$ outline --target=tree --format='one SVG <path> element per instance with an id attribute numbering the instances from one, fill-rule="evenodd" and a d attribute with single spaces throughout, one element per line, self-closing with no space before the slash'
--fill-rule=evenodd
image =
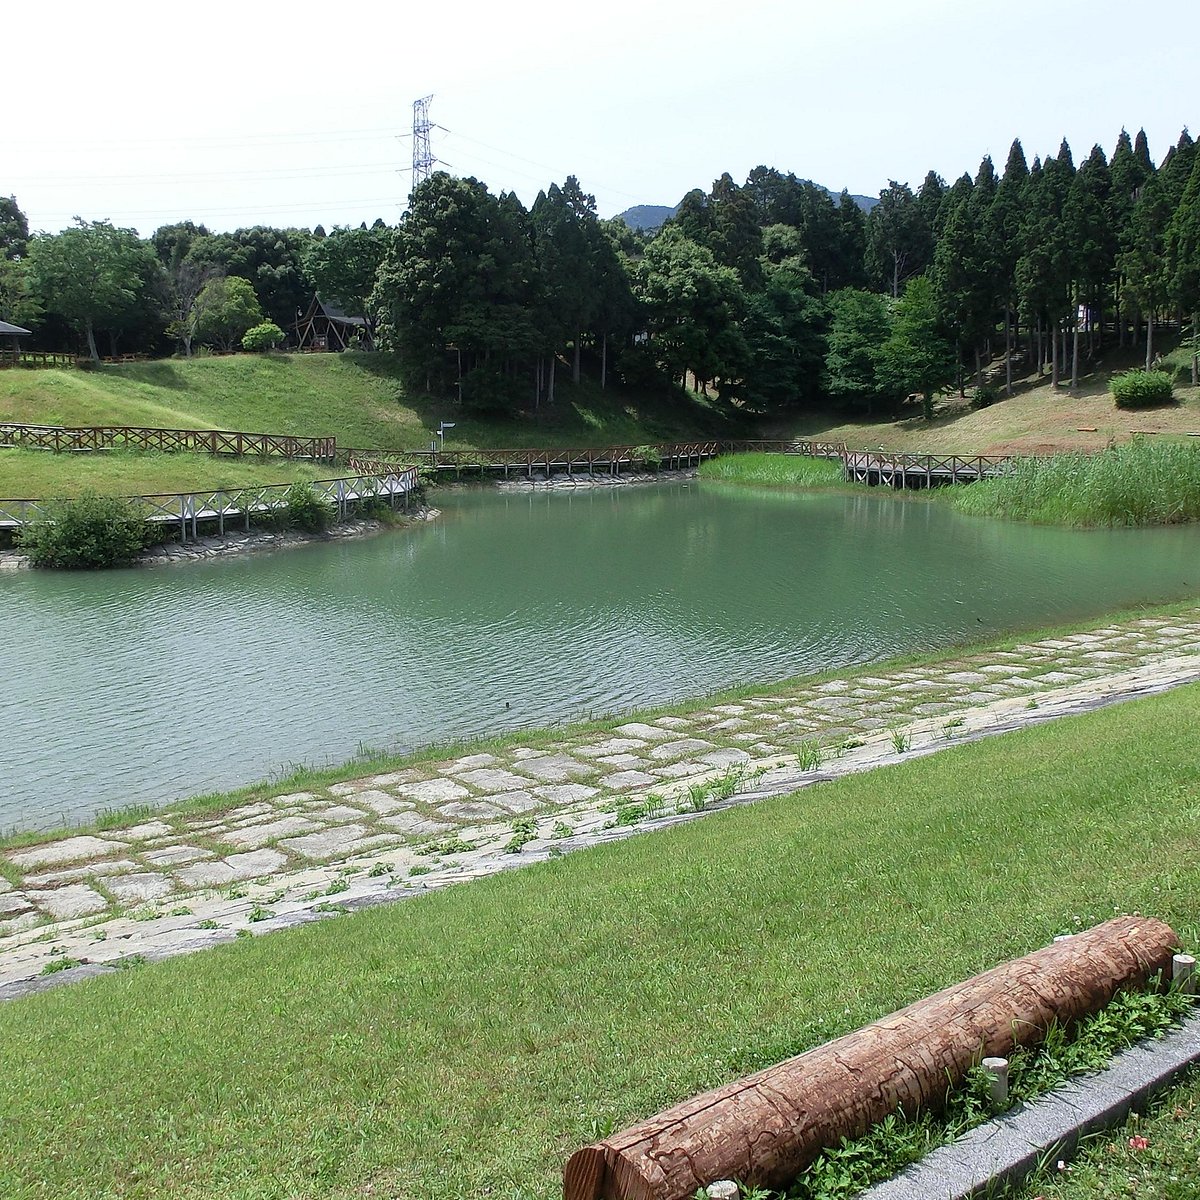
<path id="1" fill-rule="evenodd" d="M 658 366 L 672 378 L 685 380 L 689 370 L 701 386 L 712 380 L 733 381 L 742 378 L 747 362 L 747 347 L 740 328 L 746 298 L 736 271 L 717 262 L 709 250 L 688 238 L 678 225 L 666 225 L 648 247 L 638 269 L 636 284 L 650 338 L 649 350 Z"/>
<path id="2" fill-rule="evenodd" d="M 743 330 L 752 366 L 747 372 L 742 393 L 747 402 L 759 410 L 781 409 L 815 402 L 820 395 L 825 349 L 826 311 L 815 282 L 807 270 L 787 266 L 768 268 L 763 289 L 749 296 Z"/>
<path id="3" fill-rule="evenodd" d="M 247 329 L 242 338 L 243 349 L 253 352 L 263 352 L 275 349 L 284 340 L 285 334 L 274 322 L 266 321 Z"/>
<path id="4" fill-rule="evenodd" d="M 0 258 L 12 261 L 23 258 L 26 254 L 29 238 L 28 220 L 18 206 L 15 196 L 6 197 L 0 196 Z"/>
<path id="5" fill-rule="evenodd" d="M 736 270 L 744 286 L 753 289 L 761 286 L 762 280 L 759 260 L 762 250 L 761 228 L 752 196 L 736 185 L 727 171 L 714 183 L 710 194 L 708 210 L 711 215 L 712 230 L 708 245 L 717 261 Z"/>
<path id="6" fill-rule="evenodd" d="M 933 393 L 951 382 L 955 372 L 955 357 L 952 345 L 941 333 L 939 306 L 933 283 L 926 275 L 911 279 L 895 308 L 891 330 L 879 351 L 879 374 L 884 386 L 899 395 L 918 393 L 922 396 L 924 417 L 931 420 L 933 413 Z"/>
<path id="7" fill-rule="evenodd" d="M 386 227 L 370 228 L 364 226 L 354 229 L 336 226 L 329 234 L 316 237 L 304 252 L 302 260 L 304 274 L 312 281 L 319 296 L 339 306 L 349 314 L 363 316 L 373 331 L 374 321 L 369 302 L 380 266 L 387 252 L 392 237 Z"/>
<path id="8" fill-rule="evenodd" d="M 880 286 L 885 287 L 894 298 L 899 297 L 901 286 L 910 276 L 924 268 L 930 257 L 931 233 L 927 220 L 908 185 L 891 180 L 888 188 L 880 192 L 879 202 L 871 211 L 867 219 L 868 237 L 868 264 Z"/>
<path id="9" fill-rule="evenodd" d="M 599 250 L 598 231 L 594 197 L 584 194 L 575 176 L 569 176 L 561 189 L 552 183 L 548 191 L 539 193 L 529 214 L 534 240 L 535 253 L 545 298 L 547 330 L 554 330 L 553 342 L 560 343 L 568 338 L 573 340 L 572 380 L 579 383 L 582 336 L 595 315 L 597 302 L 594 254 Z M 552 348 L 549 378 L 553 379 L 555 343 Z"/>
<path id="10" fill-rule="evenodd" d="M 1020 253 L 1020 236 L 1024 221 L 1025 189 L 1030 175 L 1020 140 L 1014 140 L 986 222 L 986 234 L 995 254 L 998 294 L 1004 305 L 1006 394 L 1012 395 L 1012 376 L 1013 314 L 1017 307 L 1016 268 Z"/>
<path id="11" fill-rule="evenodd" d="M 887 303 L 884 297 L 876 293 L 855 289 L 845 289 L 828 295 L 829 325 L 825 363 L 825 390 L 833 397 L 865 406 L 869 415 L 884 389 L 879 372 L 879 352 L 889 334 L 890 322 Z"/>
<path id="12" fill-rule="evenodd" d="M 413 382 L 422 378 L 426 391 L 460 391 L 463 403 L 478 407 L 509 407 L 516 401 L 517 371 L 534 364 L 547 347 L 539 325 L 539 282 L 528 215 L 514 195 L 494 196 L 475 178 L 456 179 L 437 171 L 415 190 L 379 272 L 369 306 L 378 314 L 380 343 L 401 353 Z"/>
<path id="13" fill-rule="evenodd" d="M 1153 358 L 1153 339 L 1155 312 L 1167 300 L 1167 279 L 1165 257 L 1165 233 L 1171 216 L 1164 187 L 1158 176 L 1148 177 L 1140 190 L 1129 224 L 1125 248 L 1117 259 L 1125 282 L 1125 294 L 1147 322 L 1145 368 L 1151 370 Z"/>
<path id="14" fill-rule="evenodd" d="M 1200 154 L 1197 154 L 1179 204 L 1172 215 L 1164 237 L 1164 272 L 1168 296 L 1183 312 L 1191 313 L 1192 385 L 1196 386 L 1200 372 Z"/>
<path id="15" fill-rule="evenodd" d="M 43 314 L 43 305 L 35 290 L 28 262 L 23 260 L 11 260 L 0 256 L 0 319 L 23 327 L 32 328 L 40 322 Z"/>
<path id="16" fill-rule="evenodd" d="M 304 270 L 303 261 L 305 252 L 314 239 L 308 230 L 257 226 L 238 230 L 230 234 L 218 234 L 196 239 L 187 253 L 199 264 L 218 269 L 227 275 L 245 278 L 252 284 L 262 310 L 274 322 L 284 328 L 291 326 L 309 302 L 314 289 Z"/>
<path id="17" fill-rule="evenodd" d="M 88 222 L 77 217 L 75 226 L 57 234 L 40 234 L 29 243 L 30 276 L 46 309 L 59 314 L 84 337 L 88 353 L 94 362 L 99 360 L 94 331 L 109 322 L 120 322 L 136 303 L 145 284 L 145 260 L 150 252 L 134 230 L 114 227 L 109 221 Z"/>
<path id="18" fill-rule="evenodd" d="M 230 351 L 234 350 L 247 330 L 263 322 L 263 314 L 253 288 L 247 279 L 236 276 L 220 276 L 209 280 L 201 291 L 196 304 L 196 323 L 198 336 L 216 345 L 219 350 Z"/>

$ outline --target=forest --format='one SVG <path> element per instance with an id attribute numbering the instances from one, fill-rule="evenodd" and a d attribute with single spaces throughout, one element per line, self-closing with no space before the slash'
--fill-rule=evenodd
<path id="1" fill-rule="evenodd" d="M 398 225 L 297 229 L 257 227 L 216 234 L 191 220 L 161 227 L 148 239 L 103 220 L 82 220 L 60 233 L 32 233 L 15 197 L 0 198 L 0 318 L 32 330 L 37 347 L 74 350 L 86 359 L 132 352 L 161 355 L 283 348 L 313 294 L 365 318 L 374 344 L 399 355 L 409 385 L 483 411 L 533 412 L 552 403 L 561 374 L 654 388 L 678 383 L 756 412 L 830 404 L 870 411 L 912 398 L 929 407 L 939 389 L 973 386 L 982 403 L 1011 388 L 1015 368 L 1068 388 L 1108 343 L 1139 345 L 1149 368 L 1164 328 L 1195 340 L 1200 310 L 1200 155 L 1186 129 L 1155 165 L 1145 134 L 1121 132 L 1110 157 L 1098 144 L 1078 166 L 1065 139 L 1057 153 L 1029 162 L 1018 139 L 999 173 L 989 156 L 950 184 L 931 170 L 917 188 L 892 180 L 868 213 L 849 197 L 772 167 L 757 166 L 740 186 L 726 172 L 706 192 L 695 188 L 661 229 L 644 233 L 598 217 L 594 200 L 573 176 L 540 192 L 528 210 L 513 192 L 492 193 L 480 180 L 435 173 L 416 188 Z"/>

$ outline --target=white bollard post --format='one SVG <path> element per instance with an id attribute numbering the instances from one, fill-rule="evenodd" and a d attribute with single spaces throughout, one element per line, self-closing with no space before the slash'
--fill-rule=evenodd
<path id="1" fill-rule="evenodd" d="M 988 1057 L 983 1059 L 982 1065 L 989 1078 L 989 1095 L 992 1104 L 995 1109 L 1003 1109 L 1008 1107 L 1009 1075 L 1009 1063 L 1007 1059 L 1002 1057 Z"/>
<path id="2" fill-rule="evenodd" d="M 1175 954 L 1172 961 L 1172 981 L 1177 988 L 1186 994 L 1197 994 L 1196 960 L 1194 956 L 1186 954 Z"/>

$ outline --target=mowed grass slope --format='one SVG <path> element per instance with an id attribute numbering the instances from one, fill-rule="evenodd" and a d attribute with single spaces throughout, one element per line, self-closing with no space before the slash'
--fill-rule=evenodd
<path id="1" fill-rule="evenodd" d="M 978 411 L 970 407 L 969 398 L 974 392 L 974 379 L 968 379 L 967 399 L 960 399 L 956 392 L 937 401 L 935 419 L 927 422 L 911 407 L 902 419 L 849 417 L 844 413 L 810 413 L 790 422 L 774 421 L 765 436 L 785 436 L 844 441 L 853 449 L 884 449 L 897 452 L 970 455 L 979 454 L 1043 454 L 1057 450 L 1098 450 L 1113 440 L 1126 441 L 1138 430 L 1166 440 L 1200 433 L 1200 389 L 1190 387 L 1187 354 L 1177 350 L 1166 359 L 1175 376 L 1177 404 L 1135 411 L 1117 409 L 1107 387 L 1111 374 L 1141 364 L 1138 351 L 1113 351 L 1080 378 L 1080 389 L 1073 395 L 1065 385 L 1057 390 L 1050 387 L 1048 375 L 1038 382 L 1032 374 L 1016 381 L 1017 394 Z M 995 365 L 1003 388 L 1002 362 Z"/>
<path id="2" fill-rule="evenodd" d="M 724 418 L 701 399 L 689 400 L 682 392 L 658 397 L 606 389 L 587 379 L 577 388 L 561 383 L 555 407 L 511 419 L 481 418 L 459 411 L 452 403 L 411 396 L 404 392 L 395 360 L 383 354 L 251 355 L 150 362 L 88 371 L 0 371 L 0 421 L 74 425 L 142 425 L 189 428 L 218 428 L 315 436 L 335 435 L 340 445 L 371 448 L 426 448 L 440 421 L 453 422 L 444 442 L 448 448 L 478 446 L 609 445 L 712 434 L 724 427 Z"/>
<path id="3" fill-rule="evenodd" d="M 142 453 L 122 451 L 61 456 L 42 451 L 9 449 L 0 453 L 0 497 L 22 499 L 62 497 L 73 498 L 88 490 L 103 495 L 155 495 L 192 491 L 230 489 L 335 477 L 346 472 L 332 465 L 294 462 L 276 458 L 236 458 L 191 454 Z"/>
<path id="4" fill-rule="evenodd" d="M 1200 768 L 1193 752 L 1200 688 L 1192 687 L 889 768 L 405 903 L 98 979 L 0 1006 L 0 1193 L 8 1198 L 113 1196 L 258 1200 L 309 1197 L 557 1197 L 562 1163 L 573 1149 L 673 1102 L 807 1048 L 1061 933 L 1130 910 L 1167 918 L 1191 947 L 1200 935 Z"/>

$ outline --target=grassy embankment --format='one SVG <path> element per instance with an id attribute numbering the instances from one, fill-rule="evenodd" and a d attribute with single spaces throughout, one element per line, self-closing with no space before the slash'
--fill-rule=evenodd
<path id="1" fill-rule="evenodd" d="M 1119 911 L 1147 911 L 1172 922 L 1189 947 L 1200 937 L 1200 775 L 1192 748 L 1200 689 L 1193 687 L 899 765 L 424 898 L 103 978 L 0 1006 L 1 1193 L 8 1197 L 184 1197 L 208 1200 L 373 1196 L 558 1196 L 561 1163 L 574 1148 L 668 1104 L 818 1043 L 987 966 Z"/>
<path id="2" fill-rule="evenodd" d="M 700 397 L 643 395 L 586 381 L 577 388 L 564 384 L 553 409 L 518 419 L 481 418 L 457 412 L 452 404 L 406 394 L 398 378 L 394 361 L 386 355 L 237 356 L 112 366 L 90 371 L 0 371 L 0 421 L 72 425 L 139 425 L 180 428 L 217 428 L 314 436 L 335 436 L 341 446 L 394 449 L 427 447 L 440 421 L 455 422 L 445 439 L 446 448 L 634 444 L 699 436 L 733 436 L 743 431 L 728 428 L 728 418 Z M 0 496 L 70 495 L 78 491 L 79 456 L 49 456 L 39 472 L 40 492 L 23 479 L 24 463 L 0 452 Z M 151 466 L 128 457 L 115 474 L 128 469 L 128 486 L 96 484 L 98 490 L 120 490 L 131 494 L 216 484 L 199 479 L 180 461 L 179 487 L 166 467 L 173 459 Z"/>
<path id="3" fill-rule="evenodd" d="M 808 490 L 866 490 L 875 494 L 948 504 L 973 515 L 1078 527 L 1145 526 L 1183 523 L 1200 520 L 1200 445 L 1138 439 L 1098 453 L 1069 452 L 1020 460 L 1002 477 L 914 493 L 843 482 L 838 464 L 766 454 L 736 455 L 702 464 L 699 477 L 731 483 Z"/>
<path id="4" fill-rule="evenodd" d="M 1031 373 L 1015 381 L 1016 394 L 987 408 L 972 411 L 969 398 L 975 389 L 969 385 L 966 400 L 955 394 L 939 399 L 934 420 L 926 421 L 912 409 L 899 419 L 848 417 L 843 413 L 812 413 L 787 421 L 773 420 L 764 427 L 763 436 L 782 436 L 844 441 L 853 449 L 884 449 L 897 452 L 952 454 L 1044 454 L 1062 450 L 1099 450 L 1111 441 L 1125 442 L 1138 430 L 1163 440 L 1200 433 L 1200 389 L 1190 387 L 1190 359 L 1185 351 L 1175 350 L 1165 358 L 1166 368 L 1175 371 L 1177 405 L 1129 412 L 1117 409 L 1107 388 L 1111 374 L 1142 364 L 1141 353 L 1129 349 L 1121 352 L 1113 350 L 1081 377 L 1078 392 L 1072 395 L 1065 386 L 1056 391 L 1050 387 L 1047 376 L 1040 381 Z M 998 363 L 999 379 L 1003 387 L 1003 363 Z"/>

